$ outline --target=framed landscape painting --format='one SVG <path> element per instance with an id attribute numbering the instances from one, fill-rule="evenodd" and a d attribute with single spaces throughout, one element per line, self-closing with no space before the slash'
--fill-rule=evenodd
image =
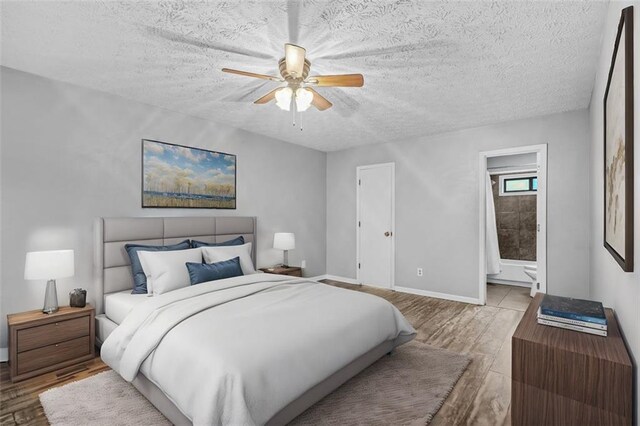
<path id="1" fill-rule="evenodd" d="M 633 161 L 634 138 L 633 69 L 633 7 L 628 7 L 622 11 L 604 98 L 604 245 L 625 272 L 633 272 L 633 236 L 634 218 L 633 214 L 634 194 L 633 182 L 634 178 Z"/>
<path id="2" fill-rule="evenodd" d="M 142 208 L 191 208 L 236 209 L 236 156 L 229 154 L 150 140 L 142 139 Z"/>

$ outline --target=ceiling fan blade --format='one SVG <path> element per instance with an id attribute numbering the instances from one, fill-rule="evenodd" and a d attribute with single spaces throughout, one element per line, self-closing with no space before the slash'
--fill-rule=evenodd
<path id="1" fill-rule="evenodd" d="M 275 89 L 274 89 L 255 101 L 253 102 L 256 104 L 265 104 L 275 99 L 275 95 L 278 90 L 282 88 L 279 87 Z"/>
<path id="2" fill-rule="evenodd" d="M 191 45 L 202 48 L 209 49 L 246 56 L 265 59 L 275 59 L 272 55 L 248 49 L 230 46 L 210 41 L 205 41 L 159 28 L 149 26 L 145 26 L 146 31 L 153 35 L 161 37 L 171 41 Z"/>
<path id="3" fill-rule="evenodd" d="M 296 78 L 301 78 L 303 75 L 306 52 L 304 48 L 293 44 L 287 43 L 285 45 L 285 65 L 287 73 L 292 76 Z"/>
<path id="4" fill-rule="evenodd" d="M 311 103 L 315 106 L 318 110 L 323 111 L 331 107 L 332 107 L 332 103 L 322 96 L 316 91 L 310 87 L 306 87 L 305 89 L 311 91 L 313 94 L 313 99 Z"/>
<path id="5" fill-rule="evenodd" d="M 347 74 L 343 75 L 337 75 L 315 76 L 309 77 L 307 80 L 308 83 L 316 85 L 320 87 L 362 87 L 364 84 L 364 77 L 360 74 Z"/>
<path id="6" fill-rule="evenodd" d="M 254 73 L 238 70 L 226 68 L 221 69 L 223 72 L 235 74 L 250 77 L 262 79 L 266 80 L 277 81 L 279 82 L 283 80 L 282 79 L 272 76 L 261 74 Z"/>

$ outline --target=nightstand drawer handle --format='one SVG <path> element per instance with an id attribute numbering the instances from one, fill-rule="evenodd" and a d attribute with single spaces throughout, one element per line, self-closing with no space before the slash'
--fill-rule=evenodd
<path id="1" fill-rule="evenodd" d="M 59 347 L 58 343 L 57 345 L 56 343 L 55 347 Z"/>
<path id="2" fill-rule="evenodd" d="M 60 323 L 55 323 L 55 326 L 58 326 L 59 324 Z"/>

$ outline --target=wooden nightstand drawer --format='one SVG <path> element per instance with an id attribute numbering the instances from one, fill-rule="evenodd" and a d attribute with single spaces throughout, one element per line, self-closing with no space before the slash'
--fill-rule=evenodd
<path id="1" fill-rule="evenodd" d="M 42 347 L 17 354 L 17 374 L 22 374 L 75 359 L 90 355 L 92 352 L 92 344 L 89 335 L 53 345 Z"/>
<path id="2" fill-rule="evenodd" d="M 32 350 L 37 348 L 51 345 L 63 342 L 84 336 L 88 336 L 90 332 L 90 316 L 60 321 L 39 326 L 18 330 L 17 335 L 17 349 L 18 353 Z"/>
<path id="3" fill-rule="evenodd" d="M 90 360 L 95 356 L 95 310 L 90 304 L 82 308 L 61 307 L 57 313 L 45 314 L 38 310 L 7 315 L 9 332 L 9 363 L 11 380 L 15 382 Z"/>

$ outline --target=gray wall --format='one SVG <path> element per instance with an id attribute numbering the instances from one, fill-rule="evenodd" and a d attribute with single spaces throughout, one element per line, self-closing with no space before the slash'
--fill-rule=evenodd
<path id="1" fill-rule="evenodd" d="M 7 68 L 1 68 L 2 114 L 1 203 L 2 255 L 0 319 L 9 313 L 42 307 L 45 283 L 23 280 L 25 255 L 27 251 L 66 248 L 76 249 L 76 277 L 57 281 L 60 304 L 68 304 L 68 292 L 75 287 L 87 288 L 92 299 L 92 219 L 99 216 L 155 216 L 250 215 L 258 217 L 258 267 L 281 262 L 282 252 L 271 248 L 273 233 L 279 231 L 296 232 L 297 248 L 289 254 L 292 265 L 306 259 L 308 277 L 325 273 L 326 204 L 325 200 L 326 154 L 200 119 L 124 99 L 116 96 L 42 78 Z M 148 138 L 237 154 L 237 210 L 142 209 L 140 196 L 141 174 L 141 138 Z M 6 347 L 6 323 L 2 320 L 0 347 Z"/>
<path id="2" fill-rule="evenodd" d="M 551 294 L 586 297 L 588 293 L 589 215 L 575 213 L 588 211 L 589 151 L 588 111 L 582 110 L 470 129 L 398 143 L 385 144 L 328 153 L 327 159 L 327 274 L 356 278 L 356 188 L 356 166 L 386 162 L 396 162 L 396 285 L 474 298 L 478 298 L 478 241 L 479 225 L 478 174 L 479 152 L 509 147 L 548 143 L 548 290 Z M 424 277 L 416 277 L 416 267 L 424 267 Z"/>
<path id="3" fill-rule="evenodd" d="M 640 219 L 640 154 L 640 77 L 640 5 L 640 1 L 611 2 L 607 21 L 605 25 L 600 61 L 590 107 L 590 120 L 592 137 L 591 144 L 591 231 L 590 282 L 590 297 L 614 309 L 631 352 L 637 364 L 640 360 Z M 634 161 L 635 169 L 634 190 L 635 227 L 634 240 L 634 273 L 625 273 L 603 246 L 604 211 L 603 200 L 604 187 L 603 166 L 604 162 L 603 137 L 603 101 L 621 9 L 634 4 L 635 56 L 634 68 L 635 72 L 634 88 L 635 120 L 635 144 Z M 636 368 L 636 414 L 640 403 L 640 381 Z"/>

